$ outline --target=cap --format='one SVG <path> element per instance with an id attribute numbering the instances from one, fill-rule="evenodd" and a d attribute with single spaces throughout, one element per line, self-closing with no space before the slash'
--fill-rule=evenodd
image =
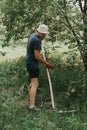
<path id="1" fill-rule="evenodd" d="M 38 32 L 45 34 L 49 34 L 48 30 L 48 26 L 44 24 L 43 24 L 39 25 L 39 27 L 37 29 Z"/>

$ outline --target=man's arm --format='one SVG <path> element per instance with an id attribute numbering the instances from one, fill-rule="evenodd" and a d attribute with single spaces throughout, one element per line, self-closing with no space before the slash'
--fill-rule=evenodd
<path id="1" fill-rule="evenodd" d="M 45 64 L 46 65 L 49 63 L 43 59 L 40 54 L 40 51 L 36 50 L 34 50 L 35 58 L 37 60 L 40 62 Z"/>
<path id="2" fill-rule="evenodd" d="M 34 52 L 36 60 L 38 60 L 38 61 L 43 63 L 44 64 L 45 64 L 48 69 L 52 69 L 54 66 L 55 65 L 48 63 L 50 62 L 45 61 L 40 54 L 40 51 L 36 50 L 34 50 Z"/>

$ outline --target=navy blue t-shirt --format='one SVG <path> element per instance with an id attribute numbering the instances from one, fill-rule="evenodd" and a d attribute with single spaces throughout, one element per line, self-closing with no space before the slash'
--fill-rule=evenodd
<path id="1" fill-rule="evenodd" d="M 41 41 L 40 37 L 33 33 L 34 34 L 31 34 L 28 40 L 27 51 L 26 61 L 26 65 L 28 65 L 28 68 L 33 69 L 39 68 L 38 67 L 38 61 L 35 59 L 34 50 L 39 50 L 40 52 L 41 48 Z"/>

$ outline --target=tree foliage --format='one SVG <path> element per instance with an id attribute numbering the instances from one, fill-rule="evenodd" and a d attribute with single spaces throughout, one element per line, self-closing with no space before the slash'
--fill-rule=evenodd
<path id="1" fill-rule="evenodd" d="M 49 24 L 48 25 L 50 29 L 49 41 L 50 39 L 53 43 L 56 40 L 58 40 L 66 44 L 70 43 L 69 44 L 70 46 L 77 47 L 83 59 L 87 52 L 87 1 L 85 0 L 52 0 L 36 0 L 24 0 L 26 1 L 20 0 L 6 0 L 6 1 L 5 5 L 3 9 L 4 15 L 3 21 L 5 26 L 6 26 L 7 34 L 6 32 L 7 41 L 13 37 L 15 39 L 23 38 L 28 36 L 30 32 L 34 31 L 37 26 L 41 23 Z M 87 58 L 86 56 L 85 60 Z"/>
<path id="2" fill-rule="evenodd" d="M 44 17 L 44 12 L 46 12 L 47 4 L 48 6 L 48 1 L 46 0 L 45 1 L 41 0 L 33 1 L 35 0 L 30 1 L 32 0 L 24 0 L 26 1 L 20 0 L 15 0 L 17 1 L 11 0 L 6 0 L 6 2 L 4 10 L 5 14 L 4 15 L 4 24 L 5 24 L 7 28 L 6 27 L 7 31 L 7 40 L 8 40 L 12 37 L 14 37 L 16 39 L 22 38 L 27 36 L 30 33 L 28 32 L 34 30 L 38 23 L 42 21 L 45 22 Z M 45 5 L 46 3 L 46 7 Z"/>

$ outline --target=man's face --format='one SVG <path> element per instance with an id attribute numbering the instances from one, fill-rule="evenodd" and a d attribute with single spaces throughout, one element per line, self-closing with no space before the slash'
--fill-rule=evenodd
<path id="1" fill-rule="evenodd" d="M 40 36 L 42 40 L 45 38 L 46 34 L 40 33 Z"/>

